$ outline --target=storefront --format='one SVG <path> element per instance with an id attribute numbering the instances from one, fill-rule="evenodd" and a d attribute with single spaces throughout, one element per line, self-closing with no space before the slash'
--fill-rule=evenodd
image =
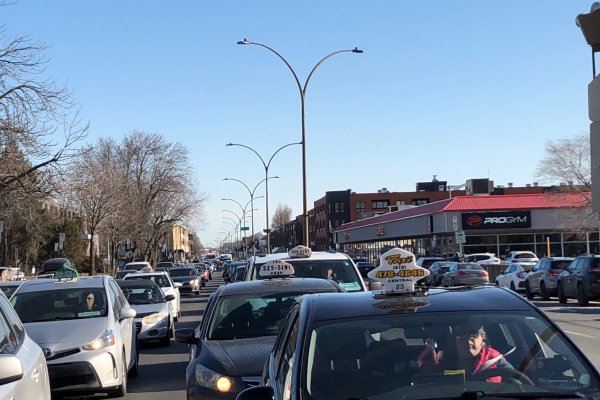
<path id="1" fill-rule="evenodd" d="M 466 254 L 489 252 L 501 256 L 512 250 L 532 250 L 539 256 L 574 256 L 586 253 L 600 253 L 597 217 L 591 214 L 589 193 L 566 193 L 560 194 L 462 196 L 344 224 L 334 231 L 338 248 L 355 258 L 366 258 L 374 262 L 381 253 L 392 247 L 402 247 L 418 255 L 432 255 L 456 252 Z"/>

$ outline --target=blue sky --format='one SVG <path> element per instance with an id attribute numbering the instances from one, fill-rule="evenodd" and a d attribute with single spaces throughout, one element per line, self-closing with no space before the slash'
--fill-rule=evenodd
<path id="1" fill-rule="evenodd" d="M 80 105 L 82 119 L 90 122 L 89 142 L 101 136 L 121 137 L 134 130 L 158 132 L 189 147 L 199 191 L 208 196 L 199 233 L 202 243 L 211 244 L 230 227 L 223 208 L 241 213 L 237 205 L 221 198 L 234 198 L 245 206 L 250 196 L 240 183 L 223 181 L 224 176 L 239 179 L 252 188 L 265 176 L 259 158 L 244 148 L 224 146 L 229 142 L 248 144 L 267 159 L 281 146 L 301 139 L 300 98 L 295 81 L 283 62 L 259 46 L 236 46 L 236 42 L 244 38 L 271 46 L 287 59 L 303 82 L 316 62 L 331 51 L 359 47 L 365 54 L 340 53 L 323 63 L 311 78 L 306 97 L 307 178 L 309 207 L 329 189 L 372 193 L 384 187 L 391 191 L 413 191 L 417 181 L 429 181 L 433 175 L 456 185 L 470 178 L 490 177 L 497 184 L 523 185 L 538 180 L 534 174 L 547 140 L 590 131 L 587 113 L 587 86 L 592 76 L 590 50 L 574 20 L 577 14 L 589 11 L 592 0 L 424 1 L 383 0 L 281 1 L 139 1 L 21 0 L 0 9 L 0 23 L 5 24 L 6 36 L 26 35 L 49 46 L 48 73 L 58 81 L 67 83 Z M 269 215 L 280 204 L 288 204 L 296 215 L 302 213 L 301 146 L 292 146 L 281 151 L 272 161 L 269 172 L 280 177 L 269 182 Z M 265 228 L 264 198 L 255 202 L 255 231 Z M 264 195 L 264 189 L 257 189 L 256 196 Z"/>

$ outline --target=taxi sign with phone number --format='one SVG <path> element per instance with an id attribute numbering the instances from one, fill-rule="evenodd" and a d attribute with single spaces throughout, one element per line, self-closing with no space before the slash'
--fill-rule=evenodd
<path id="1" fill-rule="evenodd" d="M 282 260 L 271 260 L 260 266 L 259 276 L 264 277 L 283 277 L 293 275 L 295 271 L 292 265 Z"/>
<path id="2" fill-rule="evenodd" d="M 380 256 L 380 265 L 368 273 L 368 277 L 382 283 L 385 293 L 414 293 L 414 283 L 430 274 L 430 270 L 417 266 L 415 262 L 415 256 L 409 251 L 399 248 L 393 248 Z"/>

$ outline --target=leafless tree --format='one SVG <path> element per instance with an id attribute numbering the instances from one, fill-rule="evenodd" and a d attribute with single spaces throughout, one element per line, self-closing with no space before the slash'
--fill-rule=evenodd
<path id="1" fill-rule="evenodd" d="M 276 209 L 272 218 L 272 229 L 280 229 L 281 227 L 292 219 L 292 210 L 286 203 L 285 205 L 279 204 Z"/>
<path id="2" fill-rule="evenodd" d="M 77 113 L 73 113 L 74 104 L 71 99 L 72 93 L 64 86 L 60 86 L 53 80 L 46 76 L 46 67 L 48 60 L 44 55 L 46 48 L 24 36 L 11 39 L 6 39 L 4 27 L 0 25 L 0 150 L 13 141 L 27 157 L 30 164 L 10 173 L 0 170 L 0 196 L 16 189 L 30 195 L 45 196 L 55 188 L 56 177 L 74 154 L 74 144 L 86 136 L 88 125 L 82 125 Z M 29 185 L 28 179 L 34 175 L 38 183 L 34 188 Z M 8 160 L 1 159 L 0 164 L 6 164 Z M 59 139 L 61 130 L 63 138 Z"/>
<path id="3" fill-rule="evenodd" d="M 553 184 L 561 184 L 568 187 L 577 188 L 581 191 L 590 191 L 591 187 L 591 173 L 590 144 L 589 135 L 585 133 L 579 134 L 555 140 L 547 140 L 545 147 L 545 157 L 538 163 L 537 175 L 542 182 Z"/>

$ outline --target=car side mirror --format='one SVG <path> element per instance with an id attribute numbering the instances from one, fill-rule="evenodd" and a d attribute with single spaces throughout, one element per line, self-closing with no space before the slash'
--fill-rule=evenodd
<path id="1" fill-rule="evenodd" d="M 119 320 L 125 320 L 123 319 L 133 318 L 136 316 L 136 312 L 133 308 L 129 307 L 123 307 L 120 311 L 119 316 Z"/>
<path id="2" fill-rule="evenodd" d="M 23 376 L 23 369 L 22 364 L 18 357 L 10 354 L 0 355 L 0 385 L 4 385 L 10 383 L 20 380 Z"/>
<path id="3" fill-rule="evenodd" d="M 175 296 L 171 294 L 167 295 L 166 295 L 164 299 L 166 303 L 167 302 L 170 301 L 175 300 Z"/>
<path id="4" fill-rule="evenodd" d="M 174 282 L 174 286 L 175 288 L 179 288 L 182 287 L 182 283 L 178 282 Z"/>
<path id="5" fill-rule="evenodd" d="M 196 344 L 197 341 L 195 335 L 195 329 L 191 328 L 181 328 L 175 330 L 175 340 L 182 343 L 191 344 Z"/>
<path id="6" fill-rule="evenodd" d="M 370 292 L 371 291 L 378 290 L 382 290 L 382 283 L 377 281 L 369 281 L 368 287 Z"/>
<path id="7" fill-rule="evenodd" d="M 274 397 L 274 389 L 270 386 L 254 386 L 256 387 L 251 387 L 244 390 L 237 395 L 236 400 L 272 400 Z"/>

